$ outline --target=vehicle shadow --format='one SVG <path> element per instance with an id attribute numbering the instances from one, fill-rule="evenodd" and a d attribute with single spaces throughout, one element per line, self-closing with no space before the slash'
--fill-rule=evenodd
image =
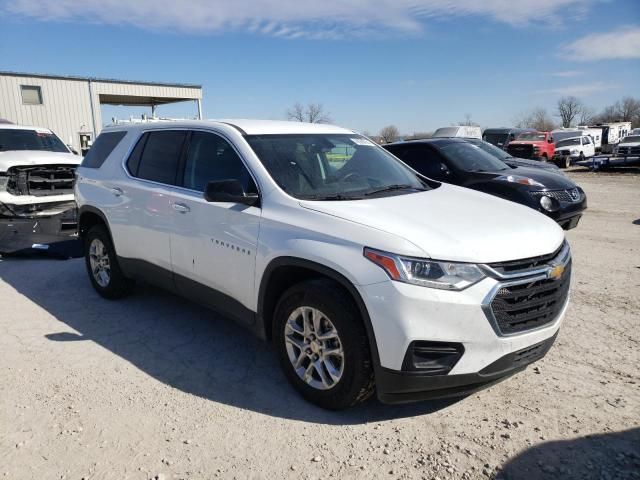
<path id="1" fill-rule="evenodd" d="M 179 297 L 147 285 L 138 285 L 134 294 L 118 301 L 103 300 L 91 287 L 86 275 L 83 259 L 60 262 L 49 260 L 24 260 L 11 258 L 0 261 L 0 278 L 21 294 L 78 333 L 66 331 L 53 331 L 45 335 L 48 340 L 58 342 L 92 341 L 109 350 L 158 380 L 174 388 L 214 401 L 278 417 L 325 424 L 359 424 L 429 414 L 449 406 L 461 399 L 426 402 L 408 405 L 386 406 L 373 399 L 357 407 L 342 412 L 330 412 L 316 407 L 303 400 L 290 386 L 281 372 L 272 348 L 232 321 Z"/>
<path id="2" fill-rule="evenodd" d="M 604 434 L 591 435 L 572 440 L 547 442 L 527 449 L 506 463 L 499 478 L 510 480 L 585 479 L 629 479 L 638 478 L 637 473 L 640 469 L 640 427 L 624 431 Z"/>

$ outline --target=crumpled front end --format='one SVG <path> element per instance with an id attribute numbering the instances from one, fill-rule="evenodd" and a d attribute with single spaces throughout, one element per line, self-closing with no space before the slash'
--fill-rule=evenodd
<path id="1" fill-rule="evenodd" d="M 25 252 L 40 251 L 59 256 L 73 256 L 78 255 L 79 243 L 77 235 L 77 208 L 74 200 L 56 202 L 19 204 L 0 203 L 0 254 L 12 254 Z"/>

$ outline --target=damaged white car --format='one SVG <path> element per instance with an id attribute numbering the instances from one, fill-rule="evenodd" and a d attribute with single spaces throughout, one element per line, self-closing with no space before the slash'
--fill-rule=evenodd
<path id="1" fill-rule="evenodd" d="M 22 126 L 10 124 L 0 124 L 0 254 L 9 254 L 33 249 L 48 250 L 52 244 L 73 240 L 77 230 L 77 211 L 73 191 L 75 170 L 83 158 L 71 153 L 69 149 L 52 131 L 43 128 Z"/>

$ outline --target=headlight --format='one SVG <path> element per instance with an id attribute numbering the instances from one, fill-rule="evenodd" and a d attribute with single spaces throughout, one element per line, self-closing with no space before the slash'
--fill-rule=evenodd
<path id="1" fill-rule="evenodd" d="M 526 177 L 515 175 L 505 175 L 503 176 L 496 177 L 496 180 L 504 181 L 512 183 L 517 183 L 525 185 L 544 187 L 544 185 L 537 181 L 533 179 Z"/>
<path id="2" fill-rule="evenodd" d="M 0 191 L 5 191 L 8 183 L 8 177 L 4 175 L 0 174 Z"/>
<path id="3" fill-rule="evenodd" d="M 474 264 L 447 262 L 405 257 L 368 248 L 364 248 L 364 256 L 384 270 L 392 280 L 432 288 L 450 290 L 462 290 L 482 280 L 486 276 L 479 267 Z"/>
<path id="4" fill-rule="evenodd" d="M 542 196 L 540 199 L 540 204 L 544 210 L 551 212 L 556 211 L 559 207 L 559 206 L 555 200 L 548 196 Z"/>

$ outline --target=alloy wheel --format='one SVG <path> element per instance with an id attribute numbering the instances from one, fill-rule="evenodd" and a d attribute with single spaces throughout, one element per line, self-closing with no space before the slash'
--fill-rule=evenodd
<path id="1" fill-rule="evenodd" d="M 91 270 L 94 279 L 99 286 L 105 288 L 108 286 L 111 278 L 111 267 L 109 258 L 106 247 L 100 239 L 94 238 L 91 243 L 89 249 L 89 258 Z"/>
<path id="2" fill-rule="evenodd" d="M 290 315 L 285 325 L 284 338 L 288 357 L 298 377 L 310 386 L 319 390 L 328 390 L 334 387 L 340 380 L 343 374 L 345 357 L 343 347 L 337 330 L 329 318 L 317 308 L 302 306 L 294 310 Z"/>

